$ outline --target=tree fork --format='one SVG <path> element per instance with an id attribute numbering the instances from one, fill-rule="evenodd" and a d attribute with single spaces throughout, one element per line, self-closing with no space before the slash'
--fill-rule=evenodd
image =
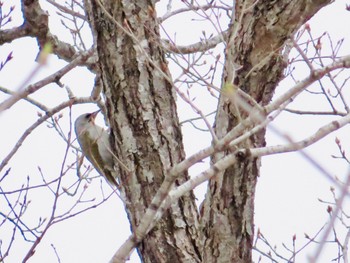
<path id="1" fill-rule="evenodd" d="M 115 154 L 132 172 L 128 175 L 124 169 L 119 170 L 127 212 L 133 229 L 138 226 L 141 219 L 163 180 L 168 168 L 182 160 L 184 156 L 181 133 L 176 110 L 175 93 L 171 82 L 160 73 L 159 69 L 169 75 L 159 37 L 158 26 L 153 3 L 146 1 L 112 1 L 86 0 L 87 13 L 94 32 L 99 60 L 99 66 L 110 125 L 115 146 Z M 209 181 L 209 187 L 203 206 L 199 227 L 198 216 L 192 191 L 179 199 L 163 217 L 137 248 L 143 262 L 251 262 L 254 227 L 254 202 L 255 188 L 260 167 L 260 159 L 248 156 L 222 173 L 217 175 Z M 321 8 L 331 2 L 330 0 L 316 1 L 267 1 L 237 1 L 235 8 L 235 21 L 231 22 L 226 47 L 226 58 L 222 83 L 232 83 L 251 96 L 257 102 L 265 106 L 270 100 L 276 87 L 282 76 L 286 64 L 281 55 L 281 51 L 287 41 L 296 31 L 303 24 Z M 220 97 L 215 124 L 216 136 L 220 139 L 238 124 L 238 119 L 232 111 L 232 106 L 225 96 Z M 243 143 L 242 148 L 253 148 L 265 145 L 265 132 L 263 131 Z M 226 155 L 228 151 L 215 154 L 212 159 L 213 163 Z M 178 184 L 187 180 L 188 176 L 185 174 L 177 179 Z M 243 118 L 246 113 L 241 111 Z"/>

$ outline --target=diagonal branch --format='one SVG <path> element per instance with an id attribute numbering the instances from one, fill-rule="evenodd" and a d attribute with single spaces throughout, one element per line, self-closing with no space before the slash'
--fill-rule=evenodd
<path id="1" fill-rule="evenodd" d="M 164 49 L 169 52 L 176 53 L 185 54 L 189 54 L 197 52 L 204 52 L 215 47 L 226 40 L 228 35 L 228 31 L 225 31 L 211 38 L 204 41 L 200 41 L 196 43 L 186 46 L 181 46 L 171 42 L 168 40 L 163 40 L 162 43 Z"/>
<path id="2" fill-rule="evenodd" d="M 6 166 L 11 159 L 21 146 L 25 140 L 31 133 L 33 130 L 46 121 L 55 114 L 60 111 L 75 104 L 90 103 L 94 101 L 89 97 L 85 97 L 83 98 L 74 98 L 70 100 L 64 102 L 52 109 L 40 118 L 28 128 L 26 130 L 19 139 L 15 145 L 5 158 L 4 158 L 0 164 L 0 172 Z"/>
<path id="3" fill-rule="evenodd" d="M 152 203 L 146 211 L 145 215 L 139 225 L 134 232 L 125 242 L 114 255 L 111 262 L 123 262 L 131 253 L 136 246 L 147 234 L 152 228 L 156 222 L 156 218 L 160 218 L 164 211 L 177 199 L 195 187 L 209 179 L 217 173 L 226 169 L 236 162 L 236 153 L 253 158 L 284 152 L 300 150 L 318 141 L 334 131 L 344 126 L 350 122 L 350 114 L 319 129 L 314 135 L 299 142 L 280 146 L 275 146 L 252 149 L 243 149 L 232 154 L 226 156 L 217 162 L 206 171 L 188 181 L 170 192 L 171 184 L 175 178 L 188 169 L 194 164 L 216 152 L 222 151 L 229 146 L 233 147 L 230 143 L 239 136 L 246 131 L 246 128 L 252 125 L 257 125 L 265 120 L 261 112 L 253 112 L 236 126 L 223 138 L 214 145 L 206 148 L 193 155 L 171 168 L 164 181 L 157 193 L 153 198 Z M 341 59 L 322 69 L 314 71 L 311 75 L 299 83 L 275 100 L 263 108 L 266 116 L 276 110 L 283 108 L 296 96 L 302 91 L 314 82 L 320 79 L 331 71 L 343 67 L 350 67 L 350 56 L 346 56 Z M 255 133 L 259 130 L 255 128 Z"/>
<path id="4" fill-rule="evenodd" d="M 43 87 L 49 84 L 49 83 L 58 82 L 61 77 L 71 70 L 84 61 L 86 61 L 91 56 L 94 51 L 95 50 L 91 49 L 90 50 L 86 52 L 82 52 L 79 56 L 70 63 L 64 67 L 53 74 L 39 81 L 38 82 L 28 86 L 28 87 L 15 93 L 10 97 L 1 103 L 0 104 L 0 112 L 1 112 L 12 107 L 15 103 L 33 93 L 37 91 Z"/>
<path id="5" fill-rule="evenodd" d="M 0 30 L 0 45 L 11 42 L 17 39 L 28 36 L 37 38 L 38 44 L 41 49 L 46 43 L 50 43 L 53 49 L 53 53 L 55 53 L 58 57 L 67 61 L 71 61 L 79 55 L 73 46 L 60 40 L 54 35 L 52 35 L 49 29 L 48 19 L 48 15 L 41 7 L 38 0 L 22 0 L 22 10 L 24 18 L 24 22 L 21 26 L 6 30 Z M 90 69 L 94 69 L 94 63 L 90 61 L 84 61 Z"/>

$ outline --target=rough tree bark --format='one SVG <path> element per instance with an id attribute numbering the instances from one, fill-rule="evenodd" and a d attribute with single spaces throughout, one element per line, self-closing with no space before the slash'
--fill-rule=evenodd
<path id="1" fill-rule="evenodd" d="M 166 63 L 160 41 L 157 20 L 154 12 L 154 5 L 147 1 L 113 1 L 104 1 L 104 11 L 98 2 L 91 0 L 90 11 L 90 17 L 96 36 L 97 50 L 99 57 L 100 72 L 106 97 L 108 116 L 116 147 L 115 151 L 117 156 L 127 166 L 131 173 L 121 168 L 119 172 L 123 195 L 125 199 L 127 212 L 133 230 L 138 225 L 157 190 L 160 186 L 168 169 L 184 158 L 184 152 L 181 132 L 177 115 L 175 99 L 176 95 L 172 86 L 160 73 L 159 69 L 165 70 L 165 74 L 169 74 L 166 68 Z M 182 198 L 178 200 L 164 216 L 148 236 L 138 247 L 139 254 L 144 262 L 200 262 L 200 257 L 197 244 L 198 215 L 192 191 Z M 117 24 L 121 25 L 135 36 L 135 39 L 127 35 Z M 178 178 L 178 183 L 184 182 L 189 176 L 185 174 Z M 147 56 L 155 63 L 152 65 Z M 114 20 L 109 17 L 106 12 L 110 14 Z M 140 47 L 147 51 L 146 55 Z"/>
<path id="2" fill-rule="evenodd" d="M 100 74 L 106 99 L 108 117 L 113 134 L 116 155 L 130 169 L 130 173 L 120 167 L 119 171 L 123 197 L 125 198 L 127 212 L 133 229 L 137 226 L 170 167 L 184 158 L 182 138 L 177 115 L 175 100 L 176 95 L 171 83 L 160 73 L 159 69 L 170 77 L 160 41 L 154 1 L 136 0 L 132 1 L 96 0 L 86 0 L 87 13 L 96 38 Z M 239 156 L 239 162 L 222 174 L 218 174 L 210 181 L 199 224 L 199 219 L 192 192 L 181 198 L 172 206 L 138 247 L 139 254 L 144 262 L 251 262 L 252 243 L 254 232 L 254 201 L 255 187 L 259 173 L 259 159 L 251 159 L 247 156 Z M 226 59 L 223 83 L 232 82 L 262 105 L 269 102 L 286 66 L 281 52 L 286 42 L 299 27 L 331 0 L 315 1 L 300 0 L 296 1 L 248 1 L 236 2 L 235 19 L 230 25 L 228 38 L 226 42 Z M 231 103 L 222 95 L 218 108 L 215 130 L 219 139 L 237 124 L 239 118 L 233 112 Z M 242 147 L 247 148 L 265 145 L 264 131 L 246 141 Z M 213 163 L 231 152 L 227 151 L 214 154 Z M 189 177 L 184 173 L 176 183 L 183 182 Z M 129 36 L 125 31 L 133 32 L 134 37 Z M 242 118 L 247 113 L 241 112 Z"/>
<path id="3" fill-rule="evenodd" d="M 235 19 L 232 23 L 226 47 L 226 56 L 223 83 L 233 83 L 242 90 L 247 93 L 261 105 L 265 105 L 271 100 L 274 90 L 283 76 L 283 71 L 288 63 L 281 54 L 287 40 L 309 19 L 321 8 L 332 1 L 253 1 L 237 1 Z M 247 156 L 237 156 L 238 162 L 223 173 L 218 175 L 211 179 L 203 207 L 201 221 L 204 236 L 202 240 L 205 248 L 202 253 L 204 262 L 251 262 L 252 254 L 252 245 L 254 234 L 254 204 L 255 188 L 260 168 L 260 159 L 252 159 Z M 218 107 L 215 125 L 216 136 L 220 139 L 239 122 L 239 118 L 235 112 L 235 107 L 226 96 L 221 96 Z M 263 130 L 242 144 L 242 148 L 260 147 L 265 145 L 265 131 Z M 213 164 L 231 151 L 216 153 L 212 160 Z M 248 113 L 243 111 L 239 115 L 243 118 Z"/>

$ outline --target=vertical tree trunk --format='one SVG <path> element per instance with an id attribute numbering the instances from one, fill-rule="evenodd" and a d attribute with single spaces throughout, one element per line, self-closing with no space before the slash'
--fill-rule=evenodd
<path id="1" fill-rule="evenodd" d="M 173 165 L 184 159 L 184 152 L 181 131 L 179 125 L 175 101 L 176 95 L 171 83 L 164 78 L 159 70 L 160 68 L 170 77 L 160 43 L 157 20 L 154 7 L 150 1 L 141 0 L 109 1 L 103 1 L 104 11 L 96 0 L 86 3 L 89 8 L 89 18 L 92 23 L 96 36 L 97 51 L 99 56 L 100 72 L 106 98 L 108 117 L 113 134 L 116 155 L 127 166 L 131 173 L 126 172 L 121 166 L 118 171 L 126 204 L 127 213 L 133 230 L 137 226 L 164 178 L 166 171 Z M 196 243 L 197 235 L 198 216 L 193 194 L 192 191 L 172 205 L 172 206 L 137 248 L 143 262 L 200 262 L 200 257 Z M 188 177 L 187 173 L 182 175 L 176 183 L 184 182 Z M 130 37 L 124 30 L 134 35 Z M 106 11 L 112 16 L 113 20 L 108 16 Z"/>
<path id="2" fill-rule="evenodd" d="M 232 83 L 255 99 L 260 105 L 266 105 L 271 99 L 274 91 L 283 75 L 283 71 L 287 64 L 281 54 L 285 43 L 301 25 L 322 7 L 332 1 L 257 1 L 237 1 L 235 18 L 232 22 L 226 48 L 226 56 L 223 83 Z M 203 205 L 201 221 L 203 232 L 203 262 L 239 262 L 246 263 L 252 261 L 252 244 L 254 236 L 254 203 L 255 189 L 260 169 L 260 159 L 253 159 L 248 156 L 237 156 L 237 163 L 228 169 L 224 173 L 218 174 L 210 180 L 206 198 Z M 215 131 L 219 139 L 226 135 L 229 131 L 239 123 L 239 114 L 243 119 L 247 112 L 242 111 L 237 115 L 230 99 L 222 95 L 219 102 L 216 119 Z M 260 147 L 265 145 L 265 131 L 261 131 L 239 146 L 245 148 Z M 213 164 L 232 152 L 228 151 L 215 154 L 212 160 Z M 230 72 L 236 68 L 236 72 Z"/>

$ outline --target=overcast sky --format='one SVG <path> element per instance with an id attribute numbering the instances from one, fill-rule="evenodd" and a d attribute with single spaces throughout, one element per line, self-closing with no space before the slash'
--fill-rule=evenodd
<path id="1" fill-rule="evenodd" d="M 305 243 L 304 234 L 314 235 L 327 220 L 326 205 L 319 202 L 318 198 L 333 200 L 329 190 L 332 185 L 314 166 L 298 153 L 290 153 L 263 157 L 261 175 L 258 181 L 256 196 L 255 224 L 270 241 L 283 251 L 282 242 L 291 247 L 292 237 L 296 233 L 298 247 Z M 117 196 L 113 196 L 106 203 L 82 215 L 56 225 L 47 234 L 30 262 L 49 262 L 45 260 L 55 258 L 51 243 L 55 246 L 62 262 L 107 262 L 116 250 L 130 234 L 128 221 L 122 204 Z M 43 125 L 29 136 L 8 167 L 12 167 L 11 177 L 3 183 L 9 189 L 14 189 L 23 183 L 26 176 L 30 176 L 32 182 L 40 181 L 39 166 L 46 175 L 53 178 L 58 175 L 65 151 L 65 145 L 54 130 Z M 35 60 L 37 47 L 36 41 L 28 37 L 0 47 L 0 61 L 12 50 L 14 59 L 0 73 L 0 85 L 14 90 L 21 87 L 36 66 Z M 28 127 L 37 119 L 37 109 L 26 102 L 20 102 L 0 115 L 2 134 L 0 141 L 0 159 L 7 155 L 23 132 Z M 350 13 L 345 10 L 346 1 L 340 0 L 330 6 L 325 8 L 310 21 L 312 32 L 316 37 L 327 30 L 334 41 L 349 37 L 350 29 Z M 344 162 L 335 160 L 329 155 L 338 153 L 334 140 L 337 135 L 342 141 L 345 148 L 349 146 L 349 126 L 329 136 L 318 144 L 307 149 L 306 152 L 328 170 L 333 175 L 343 179 L 349 169 Z M 300 139 L 315 132 L 319 126 L 330 121 L 330 117 L 317 118 L 314 116 L 302 117 L 284 113 L 272 124 L 282 132 L 296 139 Z M 183 16 L 180 21 L 170 20 L 164 24 L 169 35 L 173 36 L 175 31 L 178 44 L 189 44 L 197 41 L 202 29 L 197 22 Z M 76 96 L 86 96 L 90 94 L 94 78 L 88 71 L 82 68 L 77 68 L 62 79 L 62 82 L 70 87 Z M 188 155 L 210 145 L 210 135 L 194 129 L 186 123 L 183 128 L 186 151 Z M 32 97 L 52 107 L 68 98 L 65 90 L 55 85 L 48 85 Z M 32 191 L 29 197 L 32 201 L 29 215 L 37 220 L 37 215 L 52 205 L 52 196 L 44 199 L 40 191 Z M 202 89 L 194 87 L 191 91 L 191 95 L 196 98 L 196 102 L 206 113 L 216 109 L 216 101 L 211 96 L 203 95 Z M 29 82 L 35 82 L 67 64 L 52 56 L 49 61 Z M 20 261 L 30 244 L 17 242 L 6 263 L 15 263 Z M 71 36 L 64 31 L 59 21 L 50 13 L 51 24 L 54 33 L 69 41 Z M 178 98 L 178 107 L 181 121 L 195 115 L 188 105 Z M 306 95 L 292 105 L 305 107 L 323 105 L 322 100 L 312 99 Z M 85 200 L 91 198 L 102 199 L 100 183 L 89 184 L 89 190 Z M 97 109 L 96 105 L 80 105 L 72 108 L 73 119 L 85 112 L 89 112 Z M 268 130 L 267 141 L 269 145 L 285 143 L 284 139 Z M 12 25 L 21 24 L 20 7 L 19 1 L 11 0 L 17 8 Z M 294 84 L 286 78 L 276 92 L 276 96 Z M 69 114 L 66 109 L 61 124 L 65 132 L 69 131 Z M 329 262 L 335 255 L 334 250 L 326 250 L 320 262 Z M 206 183 L 195 190 L 199 203 L 205 192 Z M 209 164 L 198 165 L 190 170 L 191 175 L 196 175 Z M 349 54 L 349 43 L 346 38 L 341 54 Z M 310 249 L 298 259 L 302 262 L 315 250 Z M 112 191 L 107 184 L 102 182 L 105 195 Z M 67 197 L 67 203 L 59 203 L 62 210 L 72 202 Z M 0 227 L 0 236 L 9 234 L 12 229 L 8 229 L 8 233 Z M 134 252 L 130 262 L 140 262 Z M 175 67 L 171 67 L 173 77 L 177 74 Z M 103 125 L 103 119 L 99 115 L 98 124 Z M 0 198 L 0 208 L 5 205 Z M 42 1 L 44 7 L 49 8 L 48 4 Z M 73 153 L 69 160 L 74 163 Z M 71 171 L 72 181 L 76 174 Z M 0 93 L 0 99 L 7 97 Z M 8 7 L 7 0 L 4 7 Z M 302 69 L 300 77 L 304 74 Z"/>

